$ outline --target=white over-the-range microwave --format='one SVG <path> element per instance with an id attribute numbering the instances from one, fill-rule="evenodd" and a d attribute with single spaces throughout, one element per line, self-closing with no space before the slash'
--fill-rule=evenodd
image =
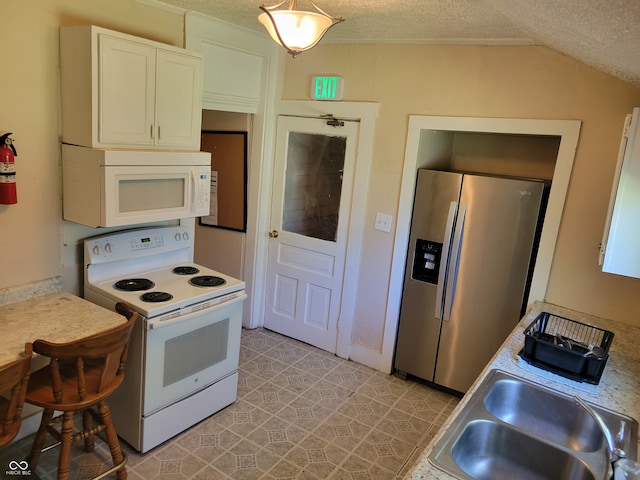
<path id="1" fill-rule="evenodd" d="M 128 225 L 208 215 L 210 207 L 210 174 L 211 154 L 207 152 L 177 151 L 103 150 L 64 144 L 62 148 L 63 187 L 63 219 L 93 227 L 107 227 Z"/>

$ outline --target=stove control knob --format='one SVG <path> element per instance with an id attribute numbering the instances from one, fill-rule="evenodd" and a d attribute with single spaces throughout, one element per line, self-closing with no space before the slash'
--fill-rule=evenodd
<path id="1" fill-rule="evenodd" d="M 111 253 L 112 251 L 112 247 L 110 243 L 107 243 L 105 246 L 105 252 L 107 253 Z"/>
<path id="2" fill-rule="evenodd" d="M 92 250 L 93 254 L 97 256 L 98 255 L 100 254 L 100 249 L 99 245 L 95 244 Z"/>
<path id="3" fill-rule="evenodd" d="M 181 239 L 181 235 L 178 231 L 175 235 L 175 240 L 179 242 Z"/>
<path id="4" fill-rule="evenodd" d="M 186 232 L 183 232 L 182 236 L 183 240 L 187 241 L 189 238 L 188 232 L 184 231 Z"/>

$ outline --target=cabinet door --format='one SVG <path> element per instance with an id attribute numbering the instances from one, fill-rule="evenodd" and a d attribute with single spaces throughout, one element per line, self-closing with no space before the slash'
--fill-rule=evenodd
<path id="1" fill-rule="evenodd" d="M 171 147 L 191 147 L 198 150 L 200 145 L 202 89 L 202 58 L 172 52 L 159 49 L 157 53 L 156 112 L 155 143 L 162 146 Z"/>
<path id="2" fill-rule="evenodd" d="M 638 209 L 640 202 L 640 108 L 634 108 L 632 115 L 628 116 L 621 143 L 620 154 L 613 187 L 608 217 L 601 248 L 604 255 L 602 271 L 631 277 L 640 278 L 640 250 L 638 246 L 640 242 L 640 216 Z"/>
<path id="3" fill-rule="evenodd" d="M 98 107 L 99 115 L 98 140 L 100 144 L 113 145 L 153 145 L 152 131 L 154 122 L 156 48 L 138 43 L 105 35 L 99 35 L 99 45 L 100 65 L 99 70 Z"/>

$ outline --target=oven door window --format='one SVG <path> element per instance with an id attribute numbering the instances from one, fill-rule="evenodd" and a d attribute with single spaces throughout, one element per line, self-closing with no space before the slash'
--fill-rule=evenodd
<path id="1" fill-rule="evenodd" d="M 165 342 L 165 347 L 163 371 L 163 388 L 173 384 L 214 366 L 227 359 L 227 346 L 230 318 L 216 322 L 170 339 Z"/>
<path id="2" fill-rule="evenodd" d="M 146 348 L 143 411 L 143 415 L 148 415 L 184 397 L 188 396 L 236 371 L 238 367 L 242 316 L 242 302 L 237 300 L 171 320 L 166 326 L 155 326 L 146 330 Z"/>

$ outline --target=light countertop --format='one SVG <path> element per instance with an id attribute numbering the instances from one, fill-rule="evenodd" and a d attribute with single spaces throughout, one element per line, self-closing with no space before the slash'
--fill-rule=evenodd
<path id="1" fill-rule="evenodd" d="M 627 325 L 578 312 L 551 304 L 536 302 L 528 309 L 527 313 L 504 343 L 499 351 L 485 368 L 425 450 L 414 468 L 406 477 L 413 480 L 422 479 L 453 479 L 456 478 L 440 470 L 429 463 L 428 456 L 436 442 L 443 436 L 447 429 L 464 407 L 474 392 L 492 369 L 499 369 L 559 391 L 572 395 L 576 395 L 589 402 L 624 414 L 640 421 L 640 349 L 638 345 L 640 338 L 640 328 Z M 524 329 L 542 312 L 546 312 L 613 332 L 615 336 L 609 351 L 609 357 L 599 385 L 594 385 L 579 383 L 533 367 L 518 360 L 517 354 L 524 345 Z"/>
<path id="2" fill-rule="evenodd" d="M 58 290 L 59 282 L 53 282 L 33 284 L 28 287 L 0 291 L 0 365 L 4 364 L 19 358 L 24 351 L 24 343 L 42 339 L 57 343 L 62 343 L 93 335 L 114 327 L 126 321 L 125 317 L 107 309 L 87 301 L 73 294 Z M 24 299 L 24 292 L 30 293 L 30 298 Z"/>

